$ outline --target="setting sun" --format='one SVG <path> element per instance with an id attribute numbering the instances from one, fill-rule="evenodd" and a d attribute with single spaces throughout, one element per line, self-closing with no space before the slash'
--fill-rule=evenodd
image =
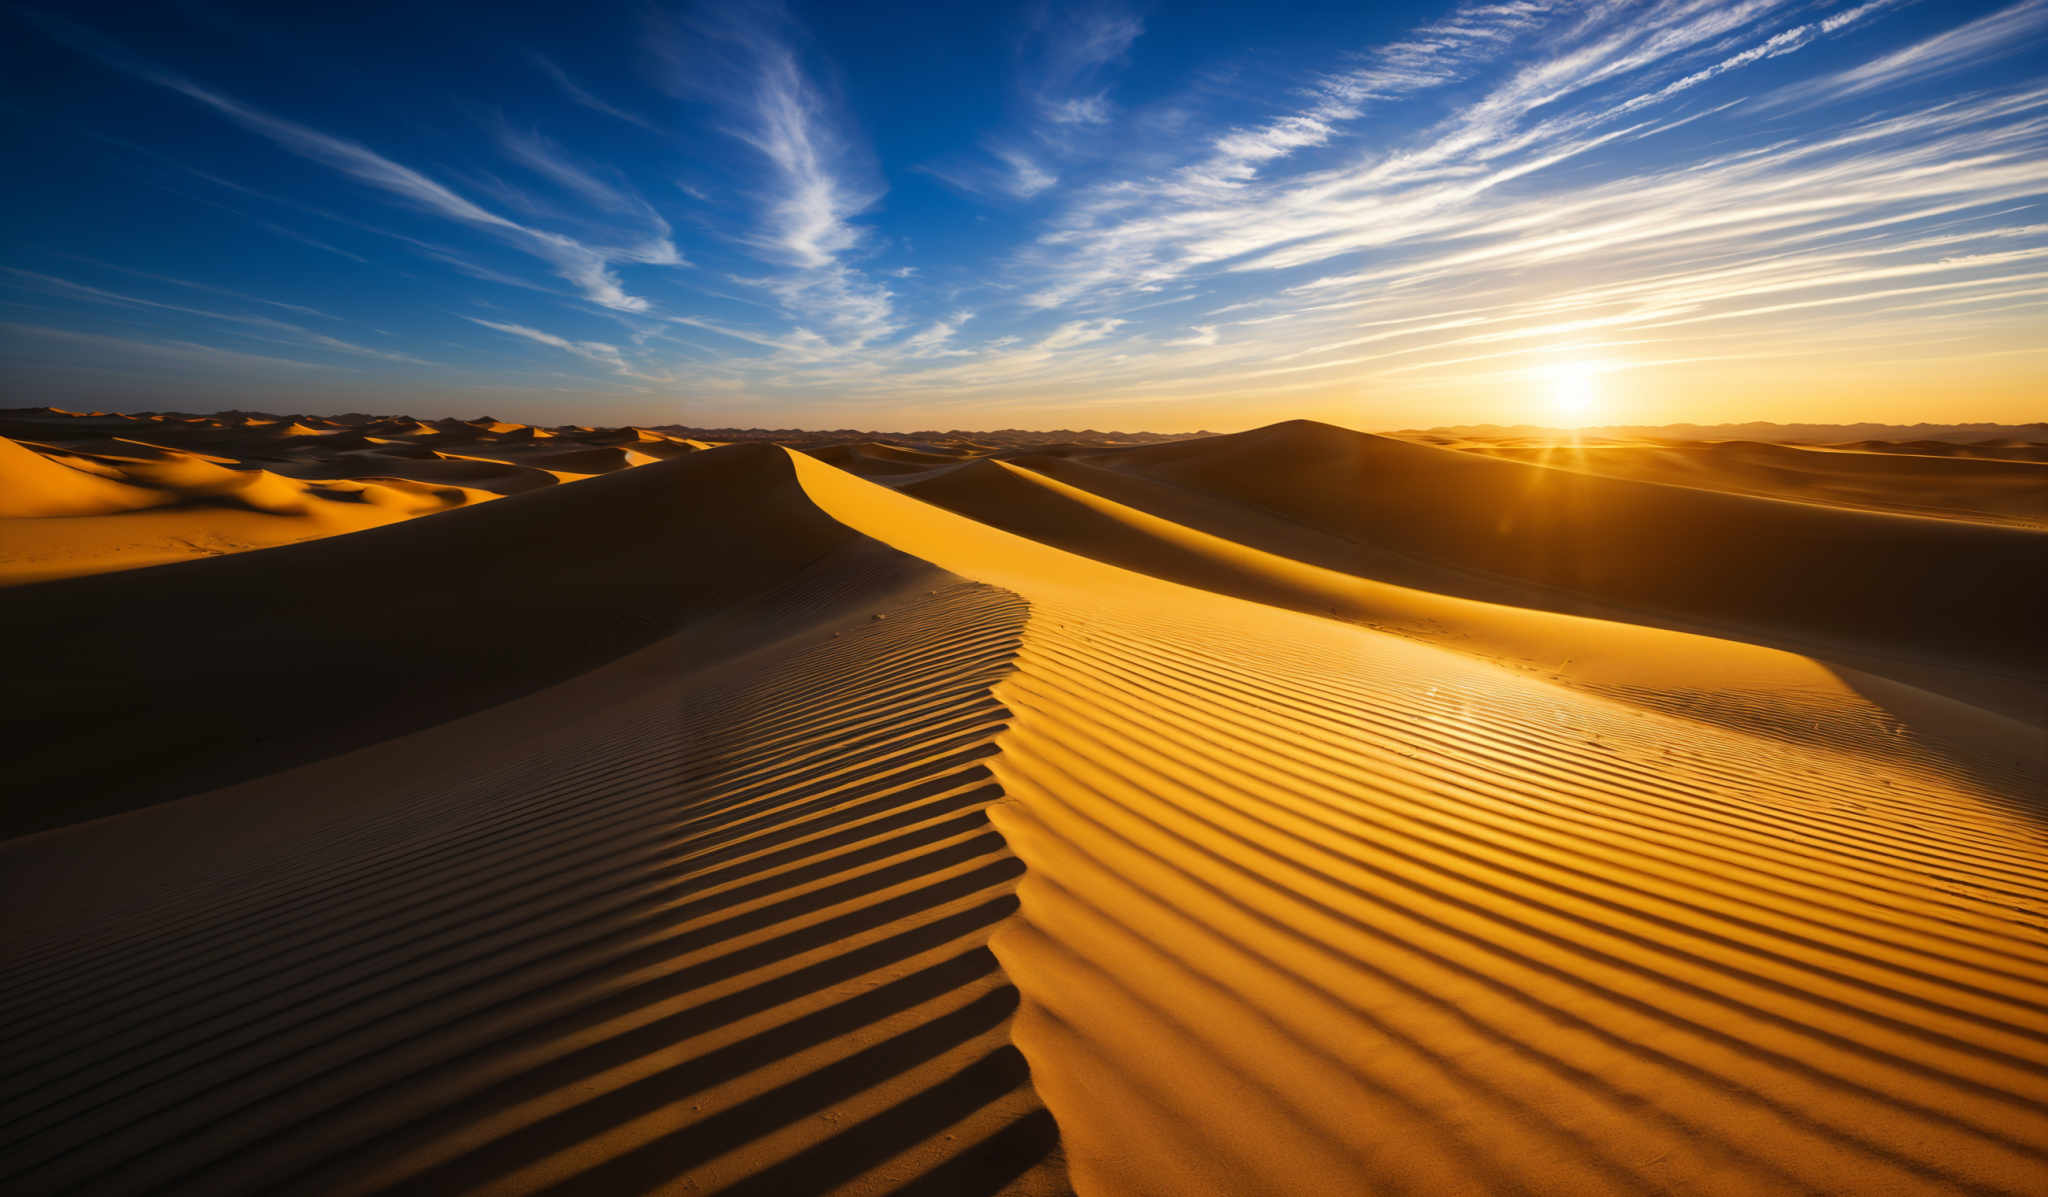
<path id="1" fill-rule="evenodd" d="M 1550 365 L 1542 373 L 1546 402 L 1548 406 L 1547 420 L 1563 427 L 1577 427 L 1591 422 L 1600 405 L 1601 394 L 1600 367 L 1595 363 L 1582 360 L 1567 360 Z"/>

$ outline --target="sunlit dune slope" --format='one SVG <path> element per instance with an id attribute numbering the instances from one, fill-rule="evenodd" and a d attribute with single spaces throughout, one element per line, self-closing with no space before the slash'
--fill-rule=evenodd
<path id="1" fill-rule="evenodd" d="M 14 833 L 189 793 L 445 719 L 565 677 L 667 634 L 694 614 L 745 596 L 853 536 L 806 503 L 771 446 L 735 446 L 349 536 L 163 567 L 0 590 L 0 623 L 14 630 L 0 715 L 18 734 L 1 828 Z"/>
<path id="2" fill-rule="evenodd" d="M 2022 729 L 2007 722 L 1947 719 L 1948 704 L 1934 696 L 1780 650 L 1654 628 L 1437 594 L 1325 568 L 1182 525 L 1008 462 L 984 461 L 914 484 L 907 494 L 1040 542 L 1157 578 L 1397 633 L 1695 719 L 1886 758 L 1901 748 L 1902 717 L 1928 737 L 1956 731 L 1996 741 Z M 1049 459 L 1026 459 L 1094 485 L 1116 477 Z M 1267 529 L 1253 516 L 1231 529 L 1250 539 Z M 1858 690 L 1890 699 L 1889 709 L 1853 697 Z M 1300 548 L 1299 539 L 1280 534 L 1283 546 Z"/>
<path id="3" fill-rule="evenodd" d="M 0 439 L 0 586 L 126 569 L 284 544 L 368 528 L 695 452 L 698 445 L 641 429 L 610 430 L 579 441 L 505 421 L 372 421 L 355 427 L 324 420 L 263 419 L 237 415 L 150 417 L 0 412 L 0 429 L 25 436 L 19 441 Z"/>
<path id="4" fill-rule="evenodd" d="M 366 529 L 490 498 L 490 494 L 456 485 L 429 485 L 393 478 L 306 481 L 261 469 L 231 469 L 205 456 L 142 444 L 110 446 L 112 452 L 88 453 L 27 446 L 0 438 L 0 585 L 161 563 Z"/>
<path id="5" fill-rule="evenodd" d="M 0 1190 L 31 1192 L 717 1192 L 1096 1193 L 2033 1193 L 2048 1164 L 2048 757 L 2037 728 L 1753 644 L 1489 604 L 1417 588 L 1429 578 L 1538 590 L 1540 554 L 1589 547 L 1585 532 L 1507 501 L 1539 473 L 1561 504 L 1645 553 L 1672 527 L 1750 535 L 1755 512 L 1819 508 L 1580 475 L 1290 425 L 1259 434 L 1069 461 L 974 462 L 899 492 L 797 451 L 738 444 L 351 536 L 207 561 L 0 591 L 31 699 L 6 698 L 32 744 L 8 818 L 17 829 L 127 812 L 1 843 L 0 1030 Z M 1564 576 L 1612 605 L 1669 597 L 1648 563 L 1603 557 Z M 1662 549 L 1719 623 L 1747 613 L 1704 566 Z M 1246 470 L 1291 443 L 1301 498 L 1289 507 Z M 1345 547 L 1412 571 L 1400 586 L 1322 562 Z M 1860 521 L 2019 534 L 1859 514 Z M 1586 659 L 1541 661 L 1551 637 Z"/>
<path id="6" fill-rule="evenodd" d="M 1936 753 L 1904 754 L 1875 773 L 1862 753 L 1786 744 L 1595 697 L 1403 639 L 1168 584 L 1043 548 L 800 460 L 805 489 L 836 518 L 952 571 L 1015 589 L 1033 605 L 1014 670 L 997 688 L 1014 717 L 992 767 L 1010 799 L 992 817 L 1026 865 L 1021 914 L 994 946 L 1025 999 L 1016 1037 L 1062 1133 L 1077 1182 L 1097 1192 L 1629 1191 L 2030 1191 L 2048 1160 L 2048 900 L 2038 750 L 2016 743 L 1960 772 Z"/>
<path id="7" fill-rule="evenodd" d="M 1436 562 L 1713 626 L 1889 649 L 1899 646 L 1993 669 L 2048 669 L 2048 638 L 2034 614 L 2048 582 L 2048 539 L 2038 532 L 1791 503 L 1550 469 L 1296 421 L 1248 433 L 1139 448 L 1093 461 L 1243 504 L 1345 538 Z"/>
<path id="8" fill-rule="evenodd" d="M 1013 594 L 961 580 L 838 529 L 808 566 L 749 545 L 749 535 L 820 544 L 822 516 L 788 502 L 790 470 L 778 449 L 707 453 L 686 463 L 766 507 L 730 536 L 713 524 L 639 527 L 661 549 L 627 559 L 668 614 L 697 613 L 684 630 L 563 684 L 442 726 L 239 786 L 0 846 L 9 918 L 0 981 L 0 1187 L 9 1192 L 639 1192 L 662 1187 L 742 1193 L 1066 1191 L 1057 1140 L 1008 1031 L 1017 1000 L 985 942 L 1014 908 L 1018 865 L 983 813 L 1000 794 L 985 767 L 1007 715 L 989 687 L 1007 671 L 1027 609 Z M 749 585 L 745 604 L 709 613 L 667 579 L 670 558 Z M 521 636 L 491 621 L 446 633 L 495 638 L 504 650 L 592 629 L 534 615 Z M 623 517 L 652 496 L 592 483 L 502 505 L 571 496 Z M 622 476 L 676 490 L 678 505 L 707 506 L 686 469 Z M 592 593 L 576 620 L 608 619 L 615 594 Z M 404 646 L 357 644 L 358 652 L 403 662 Z M 435 520 L 405 530 L 445 535 L 456 522 Z"/>
<path id="9" fill-rule="evenodd" d="M 78 458 L 75 465 L 56 460 L 5 438 L 0 440 L 0 518 L 94 515 L 137 509 L 172 501 L 172 497 L 131 482 L 118 470 Z"/>
<path id="10" fill-rule="evenodd" d="M 2048 529 L 2048 462 L 2006 460 L 1963 453 L 1937 455 L 1731 441 L 1618 444 L 1515 446 L 1470 442 L 1459 446 L 1469 452 L 1581 472 L 1812 503 Z"/>

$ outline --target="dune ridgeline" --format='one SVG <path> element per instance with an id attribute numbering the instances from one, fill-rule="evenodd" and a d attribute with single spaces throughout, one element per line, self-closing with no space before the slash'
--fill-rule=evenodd
<path id="1" fill-rule="evenodd" d="M 812 440 L 470 424 L 31 416 L 4 428 L 8 763 L 2 842 L 0 1189 L 10 1192 L 1459 1193 L 2038 1193 L 2048 1170 L 2048 658 L 2043 463 L 2024 446 L 1972 456 L 1877 447 L 1387 438 L 1306 422 L 1181 441 L 1096 434 Z"/>

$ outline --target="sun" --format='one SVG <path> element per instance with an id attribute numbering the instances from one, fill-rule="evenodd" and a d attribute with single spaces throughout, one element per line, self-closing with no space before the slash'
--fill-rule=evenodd
<path id="1" fill-rule="evenodd" d="M 1544 370 L 1544 377 L 1551 417 L 1559 427 L 1576 428 L 1591 422 L 1600 405 L 1600 368 L 1594 363 L 1582 360 L 1568 360 L 1555 363 Z"/>

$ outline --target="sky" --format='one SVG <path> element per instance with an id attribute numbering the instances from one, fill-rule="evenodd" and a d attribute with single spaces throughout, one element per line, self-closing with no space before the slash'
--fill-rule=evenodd
<path id="1" fill-rule="evenodd" d="M 112 4 L 0 9 L 0 404 L 151 410 L 363 411 L 566 423 L 893 429 L 1075 428 L 1227 431 L 1300 416 L 1373 429 L 1475 423 L 2022 422 L 2048 417 L 2048 0 L 1489 0 L 1479 3 L 1145 4 L 250 4 L 202 0 Z"/>

